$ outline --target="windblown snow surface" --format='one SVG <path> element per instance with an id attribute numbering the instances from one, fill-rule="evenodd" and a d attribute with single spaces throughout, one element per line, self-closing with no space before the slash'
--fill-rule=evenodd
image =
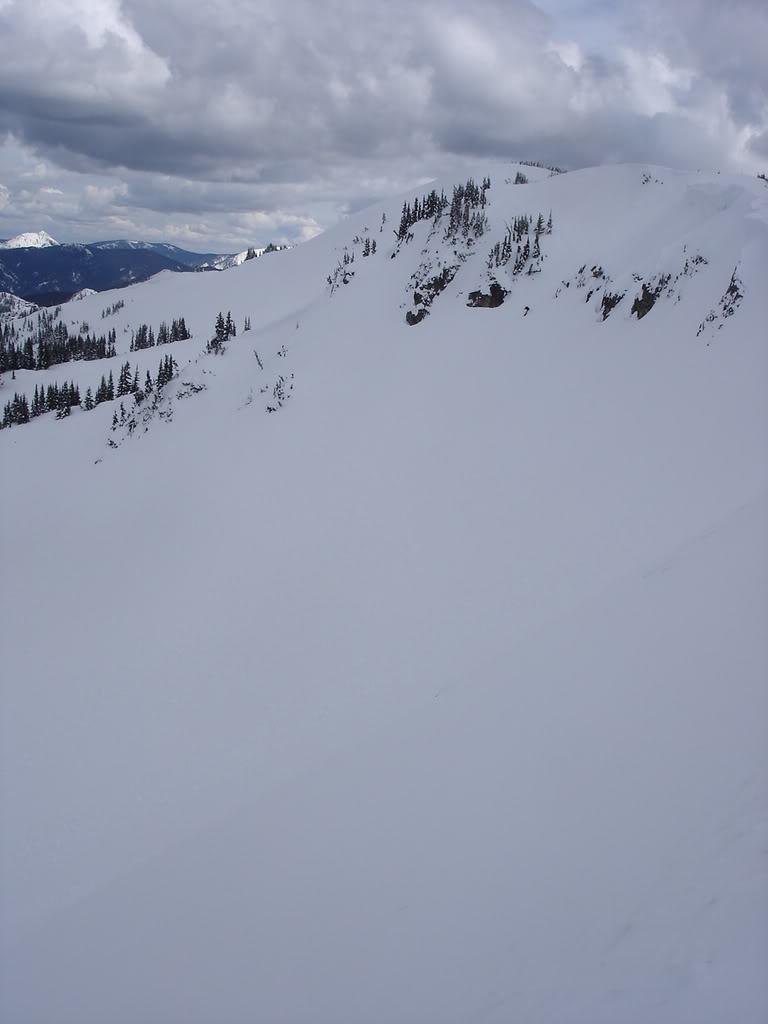
<path id="1" fill-rule="evenodd" d="M 213 275 L 170 275 L 63 307 L 64 320 L 118 329 L 118 358 L 6 376 L 0 395 L 74 377 L 83 391 L 129 357 L 144 376 L 170 348 L 128 354 L 131 326 L 184 316 L 194 339 L 171 346 L 181 371 L 159 402 L 138 408 L 135 428 L 109 429 L 119 400 L 56 422 L 52 413 L 0 433 L 2 494 L 0 1019 L 8 1024 L 382 1024 L 550 1022 L 554 1024 L 762 1024 L 768 1017 L 768 191 L 760 181 L 626 165 L 512 183 L 509 165 L 489 167 L 488 231 L 470 246 L 421 221 L 409 242 L 395 246 L 403 197 L 353 217 L 310 244 Z M 489 289 L 488 252 L 516 216 L 553 210 L 539 274 L 492 271 L 509 294 L 500 308 L 468 308 L 468 292 Z M 459 266 L 420 324 L 406 326 L 414 289 L 438 267 Z M 239 329 L 222 356 L 204 354 L 218 312 L 231 310 Z M 632 300 L 662 274 L 670 277 L 647 316 L 631 315 Z M 346 247 L 357 254 L 347 283 L 328 288 Z M 603 321 L 600 289 L 627 293 Z M 363 259 L 359 242 L 368 227 L 378 251 Z M 120 297 L 126 306 L 102 322 L 101 311 Z"/>

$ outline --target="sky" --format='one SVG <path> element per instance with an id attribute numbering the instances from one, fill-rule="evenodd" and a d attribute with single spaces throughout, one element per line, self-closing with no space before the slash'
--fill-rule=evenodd
<path id="1" fill-rule="evenodd" d="M 238 252 L 250 245 L 307 240 L 345 215 L 379 199 L 470 168 L 486 158 L 538 160 L 569 168 L 627 161 L 755 173 L 768 171 L 768 4 L 763 0 L 626 0 L 474 0 L 387 0 L 206 0 L 0 0 L 0 238 L 43 229 L 64 243 L 128 237 L 171 242 L 196 251 Z"/>

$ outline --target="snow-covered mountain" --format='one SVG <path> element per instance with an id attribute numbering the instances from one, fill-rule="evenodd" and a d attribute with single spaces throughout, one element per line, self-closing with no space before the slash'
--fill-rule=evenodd
<path id="1" fill-rule="evenodd" d="M 487 164 L 469 182 L 446 180 L 372 208 L 277 259 L 250 260 L 224 274 L 167 274 L 18 321 L 6 337 L 0 404 L 41 414 L 0 432 L 4 538 L 0 592 L 0 1019 L 21 1024 L 306 1021 L 664 1024 L 762 1024 L 768 1013 L 768 459 L 768 289 L 768 191 L 759 180 L 631 165 L 554 175 L 537 168 Z M 96 396 L 108 374 L 127 394 L 63 416 L 74 385 Z M 141 347 L 169 334 L 182 317 L 191 339 Z M 96 359 L 102 333 L 115 356 Z M 41 413 L 40 393 L 60 409 Z"/>
<path id="2" fill-rule="evenodd" d="M 196 267 L 218 258 L 225 258 L 215 253 L 202 253 L 189 251 L 169 243 L 157 243 L 138 240 L 112 240 L 93 243 L 89 243 L 89 248 L 99 250 L 120 249 L 118 250 L 150 251 L 169 258 L 186 266 Z"/>
<path id="3" fill-rule="evenodd" d="M 291 247 L 286 245 L 275 245 L 270 243 L 267 247 L 251 247 L 236 254 L 219 256 L 199 264 L 199 269 L 225 270 L 241 265 L 249 260 L 259 258 L 267 253 L 278 252 Z"/>
<path id="4" fill-rule="evenodd" d="M 26 232 L 4 241 L 0 241 L 0 249 L 37 248 L 43 248 L 60 245 L 57 241 L 45 231 L 38 232 Z"/>

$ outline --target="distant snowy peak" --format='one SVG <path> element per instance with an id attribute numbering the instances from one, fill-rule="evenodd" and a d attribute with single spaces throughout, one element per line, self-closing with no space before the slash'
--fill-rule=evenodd
<path id="1" fill-rule="evenodd" d="M 57 241 L 45 231 L 38 232 L 26 232 L 0 243 L 0 249 L 33 248 L 43 248 L 60 245 Z"/>

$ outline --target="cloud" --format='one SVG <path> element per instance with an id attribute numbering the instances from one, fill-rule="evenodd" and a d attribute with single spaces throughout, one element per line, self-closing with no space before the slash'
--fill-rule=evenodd
<path id="1" fill-rule="evenodd" d="M 762 0 L 739 0 L 726 9 L 709 0 L 644 0 L 628 3 L 503 0 L 389 1 L 339 0 L 320 6 L 310 0 L 208 0 L 206 5 L 170 0 L 0 0 L 0 138 L 0 177 L 10 194 L 2 214 L 20 228 L 43 227 L 64 238 L 113 229 L 127 219 L 140 230 L 183 230 L 231 246 L 241 239 L 240 226 L 296 239 L 338 218 L 344 210 L 446 172 L 474 158 L 527 156 L 570 166 L 621 160 L 761 170 L 768 127 L 768 72 L 760 44 L 768 35 L 768 13 Z M 34 214 L 49 223 L 23 221 Z"/>

